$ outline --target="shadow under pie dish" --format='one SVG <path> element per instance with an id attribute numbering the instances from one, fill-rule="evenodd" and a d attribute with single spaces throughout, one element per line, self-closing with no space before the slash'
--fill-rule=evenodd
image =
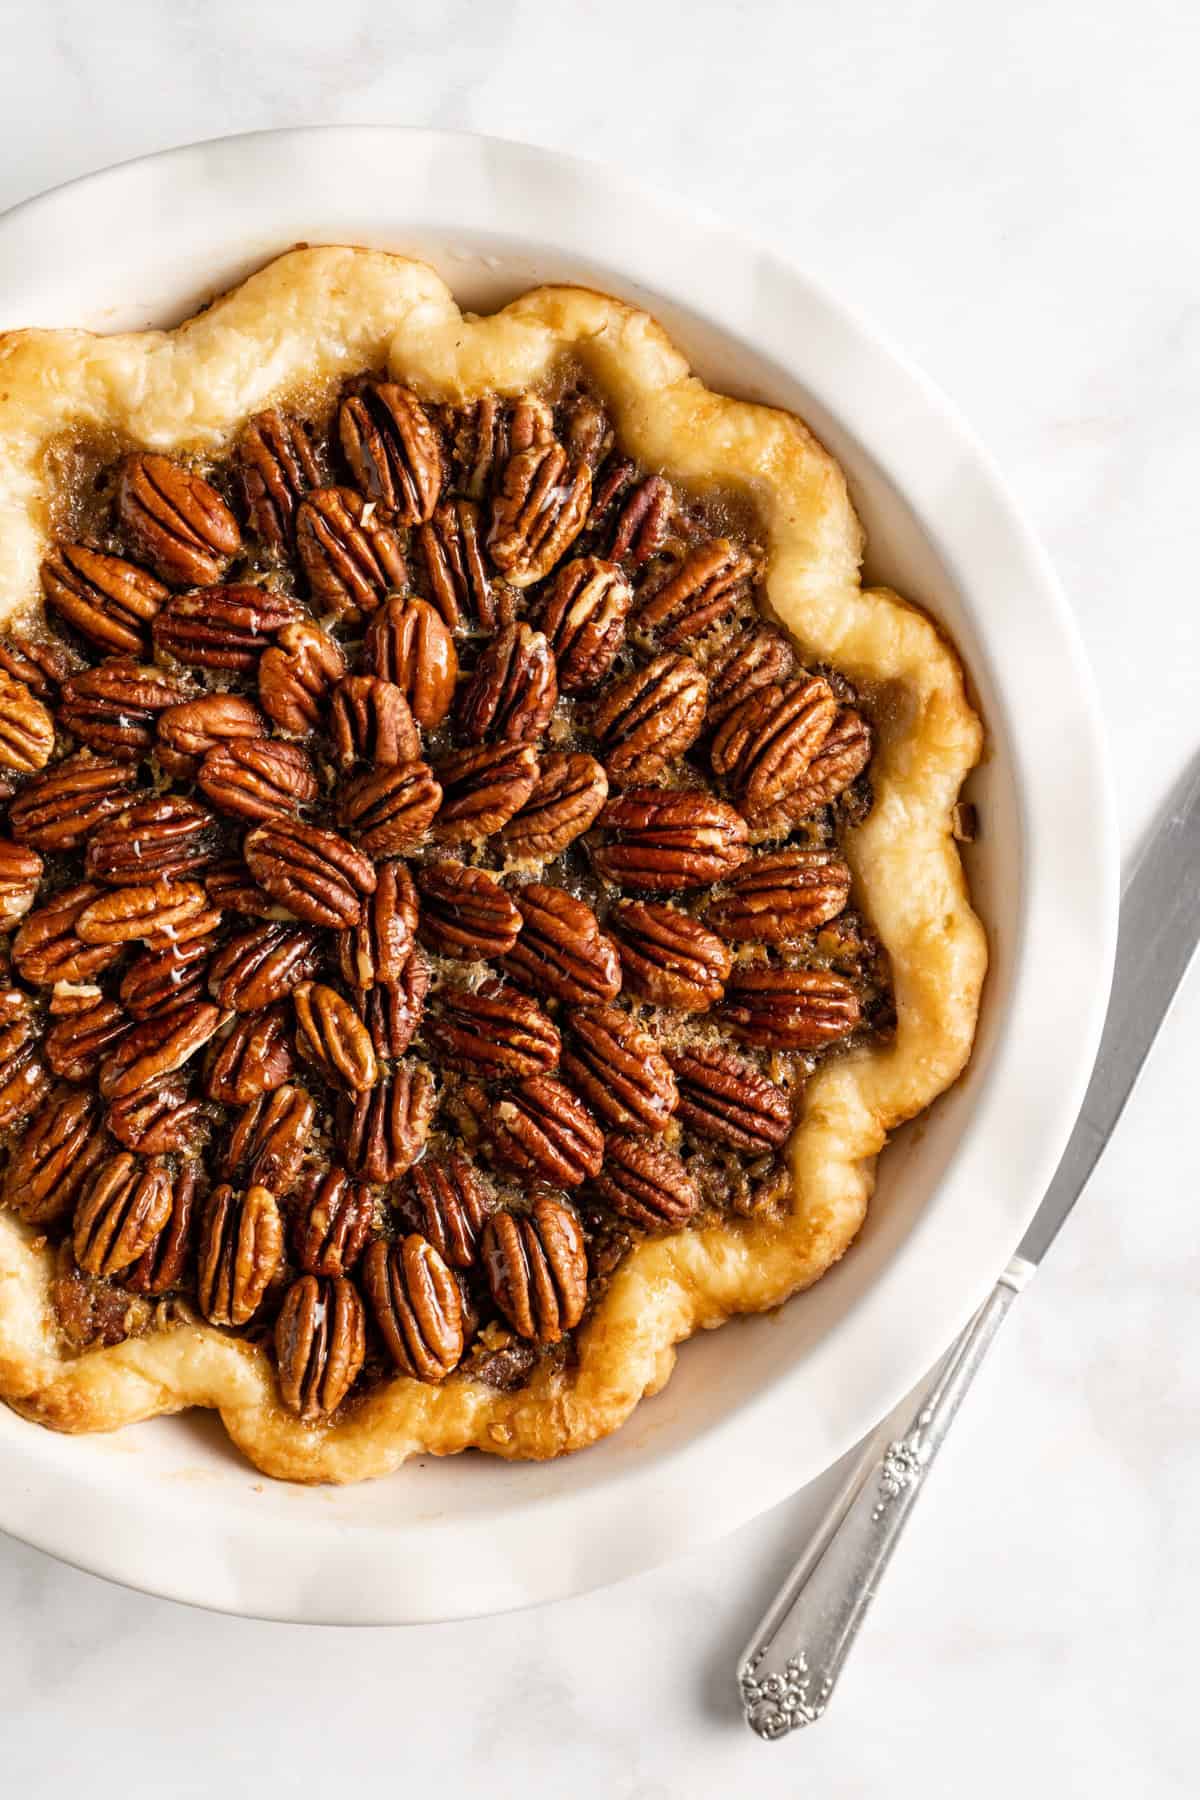
<path id="1" fill-rule="evenodd" d="M 955 1079 L 969 1055 L 986 955 L 954 845 L 958 793 L 981 742 L 954 653 L 921 612 L 859 582 L 860 534 L 839 469 L 793 416 L 708 393 L 647 315 L 584 289 L 539 289 L 488 319 L 464 319 L 429 268 L 378 252 L 292 252 L 171 335 L 12 334 L 0 418 L 0 510 L 6 544 L 1 746 L 10 796 L 0 881 L 10 944 L 0 1108 L 10 1142 L 0 1219 L 0 1391 L 23 1414 L 67 1430 L 101 1429 L 190 1405 L 216 1406 L 236 1444 L 271 1475 L 344 1481 L 386 1471 L 417 1450 L 547 1457 L 601 1437 L 668 1378 L 677 1341 L 740 1312 L 768 1309 L 825 1273 L 860 1228 L 882 1142 Z"/>

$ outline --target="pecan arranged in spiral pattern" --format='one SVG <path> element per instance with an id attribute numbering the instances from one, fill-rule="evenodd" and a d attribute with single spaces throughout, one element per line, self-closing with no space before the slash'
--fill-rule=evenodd
<path id="1" fill-rule="evenodd" d="M 352 1271 L 372 1236 L 375 1206 L 369 1187 L 353 1180 L 341 1169 L 333 1168 L 310 1187 L 296 1216 L 295 1253 L 299 1266 L 309 1273 L 326 1276 L 338 1276 Z"/>
<path id="2" fill-rule="evenodd" d="M 365 898 L 374 892 L 377 878 L 372 862 L 343 838 L 332 831 L 281 818 L 271 820 L 249 833 L 243 844 L 248 869 L 258 885 L 297 918 L 314 925 L 344 929 L 358 923 Z"/>
<path id="3" fill-rule="evenodd" d="M 197 1293 L 200 1310 L 210 1323 L 231 1326 L 245 1325 L 256 1313 L 283 1258 L 283 1225 L 275 1197 L 264 1187 L 252 1186 L 240 1194 L 224 1183 L 213 1190 L 205 1204 L 199 1224 L 197 1255 Z"/>
<path id="4" fill-rule="evenodd" d="M 596 1195 L 621 1218 L 646 1231 L 680 1227 L 698 1210 L 701 1201 L 700 1190 L 681 1158 L 670 1150 L 643 1137 L 620 1134 L 606 1138 L 604 1166 L 593 1184 Z"/>
<path id="5" fill-rule="evenodd" d="M 285 1199 L 296 1184 L 316 1117 L 316 1106 L 311 1095 L 302 1086 L 286 1083 L 269 1094 L 261 1094 L 244 1109 L 231 1130 L 223 1159 L 223 1171 L 228 1180 L 243 1174 L 248 1185 L 266 1187 L 279 1199 Z"/>
<path id="6" fill-rule="evenodd" d="M 389 513 L 346 487 L 327 487 L 310 492 L 297 510 L 295 531 L 297 553 L 314 601 L 339 619 L 373 613 L 390 592 L 404 588 L 409 573 L 401 537 Z"/>
<path id="7" fill-rule="evenodd" d="M 268 648 L 279 632 L 303 616 L 299 604 L 287 595 L 260 585 L 235 584 L 206 588 L 172 597 L 155 617 L 152 633 L 156 651 L 192 668 L 248 673 L 256 668 L 259 655 Z"/>
<path id="8" fill-rule="evenodd" d="M 243 505 L 251 530 L 267 550 L 283 554 L 293 545 L 296 507 L 309 490 L 320 485 L 321 474 L 309 427 L 300 419 L 274 408 L 256 414 L 249 420 L 238 443 L 235 463 Z"/>
<path id="9" fill-rule="evenodd" d="M 740 868 L 726 892 L 713 900 L 706 910 L 706 921 L 732 942 L 787 943 L 827 922 L 843 910 L 849 898 L 851 879 L 848 865 L 828 851 L 794 849 L 758 856 Z"/>
<path id="10" fill-rule="evenodd" d="M 666 649 L 692 642 L 733 611 L 747 592 L 753 567 L 750 557 L 727 539 L 716 539 L 692 552 L 665 580 L 638 589 L 635 622 L 640 629 L 653 632 Z"/>
<path id="11" fill-rule="evenodd" d="M 24 683 L 0 671 L 0 767 L 28 773 L 44 767 L 54 748 L 54 721 L 49 711 Z M 63 724 L 78 736 L 83 736 L 69 718 L 60 713 Z M 71 677 L 68 685 L 83 678 Z"/>
<path id="12" fill-rule="evenodd" d="M 139 1259 L 166 1223 L 171 1211 L 170 1173 L 163 1158 L 142 1159 L 125 1151 L 99 1164 L 76 1208 L 73 1229 L 73 1247 L 77 1265 L 86 1272 L 100 1276 L 115 1275 Z"/>
<path id="13" fill-rule="evenodd" d="M 458 721 L 461 732 L 470 743 L 535 741 L 544 733 L 558 694 L 554 657 L 544 635 L 523 623 L 504 627 L 484 652 L 458 700 Z"/>
<path id="14" fill-rule="evenodd" d="M 557 662 L 558 686 L 563 693 L 574 694 L 594 689 L 608 674 L 624 642 L 626 621 L 632 601 L 632 592 L 616 564 L 589 557 L 563 564 L 558 573 L 541 623 Z"/>
<path id="15" fill-rule="evenodd" d="M 218 581 L 241 546 L 241 533 L 235 517 L 215 489 L 199 475 L 162 454 L 132 454 L 122 462 L 117 489 L 117 518 L 129 547 L 172 587 L 200 586 Z"/>
<path id="16" fill-rule="evenodd" d="M 407 1227 L 426 1237 L 449 1267 L 466 1271 L 477 1261 L 479 1239 L 489 1208 L 488 1196 L 479 1170 L 461 1150 L 454 1148 L 439 1156 L 426 1156 L 410 1173 L 407 1195 L 398 1202 L 399 1214 Z"/>
<path id="17" fill-rule="evenodd" d="M 265 712 L 282 730 L 299 735 L 313 730 L 320 724 L 331 693 L 347 672 L 345 657 L 335 639 L 316 625 L 303 621 L 288 625 L 278 632 L 275 643 L 263 652 L 258 662 L 257 681 L 259 698 Z"/>
<path id="18" fill-rule="evenodd" d="M 521 933 L 512 949 L 500 961 L 503 968 L 521 985 L 558 1000 L 575 1003 L 613 999 L 621 986 L 620 962 L 612 941 L 602 932 L 591 908 L 561 888 L 534 882 L 519 891 L 516 900 L 523 921 Z"/>
<path id="19" fill-rule="evenodd" d="M 729 1032 L 741 1043 L 767 1049 L 798 1050 L 808 1049 L 849 1035 L 859 1024 L 861 1013 L 858 998 L 851 983 L 832 972 L 819 969 L 749 968 L 736 971 L 727 988 L 721 1014 Z"/>
<path id="20" fill-rule="evenodd" d="M 652 1035 L 636 1022 L 631 1014 L 610 1004 L 577 1008 L 571 1013 L 569 1039 L 562 1060 L 564 1074 L 592 1110 L 608 1127 L 625 1131 L 662 1133 L 667 1127 L 677 1102 L 676 1079 Z"/>
<path id="21" fill-rule="evenodd" d="M 363 1365 L 366 1346 L 365 1317 L 362 1302 L 352 1282 L 340 1277 L 324 1280 L 309 1274 L 298 1277 L 285 1294 L 275 1326 L 275 1342 L 281 1399 L 306 1422 L 335 1412 L 351 1388 Z"/>
<path id="22" fill-rule="evenodd" d="M 149 647 L 149 628 L 171 590 L 145 570 L 121 558 L 76 543 L 57 546 L 41 565 L 41 583 L 47 605 L 67 624 L 103 651 L 139 655 Z"/>
<path id="23" fill-rule="evenodd" d="M 375 1085 L 342 1101 L 339 1109 L 338 1136 L 345 1167 L 356 1178 L 378 1185 L 391 1182 L 408 1170 L 423 1152 L 438 1100 L 433 1079 L 426 1065 L 405 1059 L 383 1074 Z"/>
<path id="24" fill-rule="evenodd" d="M 426 1023 L 426 1034 L 447 1067 L 473 1075 L 514 1079 L 550 1071 L 558 1065 L 561 1043 L 559 1032 L 532 998 L 500 982 L 488 981 L 477 989 L 447 988 L 440 992 L 436 1010 Z"/>
<path id="25" fill-rule="evenodd" d="M 678 1115 L 691 1131 L 702 1137 L 753 1154 L 781 1146 L 791 1130 L 791 1109 L 786 1095 L 750 1063 L 728 1049 L 695 1047 L 669 1056 L 678 1086 Z"/>
<path id="26" fill-rule="evenodd" d="M 443 487 L 444 475 L 440 438 L 419 399 L 412 391 L 392 382 L 368 383 L 343 401 L 339 413 L 339 433 L 342 449 L 357 486 L 368 499 L 378 501 L 395 515 L 398 523 L 410 527 L 430 518 Z"/>
<path id="27" fill-rule="evenodd" d="M 488 631 L 508 621 L 512 609 L 507 592 L 499 594 L 487 567 L 483 546 L 480 508 L 468 499 L 447 500 L 417 532 L 416 540 L 433 604 L 447 632 L 456 632 L 472 621 Z"/>
<path id="28" fill-rule="evenodd" d="M 610 686 L 592 715 L 592 724 L 609 776 L 617 782 L 647 782 L 663 775 L 675 759 L 697 739 L 704 721 L 708 684 L 698 665 L 689 657 L 669 652 Z"/>
<path id="29" fill-rule="evenodd" d="M 539 1196 L 527 1215 L 505 1210 L 491 1215 L 483 1231 L 482 1256 L 494 1302 L 520 1336 L 544 1344 L 555 1343 L 582 1318 L 587 1295 L 587 1258 L 581 1227 L 573 1209 L 547 1196 Z"/>
<path id="30" fill-rule="evenodd" d="M 546 575 L 565 555 L 586 523 L 591 493 L 591 473 L 586 463 L 569 464 L 566 450 L 556 441 L 538 442 L 510 456 L 493 503 L 488 549 L 493 561 L 516 589 L 528 587 Z"/>
<path id="31" fill-rule="evenodd" d="M 608 802 L 599 817 L 599 824 L 613 836 L 596 852 L 596 863 L 602 875 L 619 886 L 667 893 L 709 885 L 730 876 L 747 856 L 748 831 L 744 818 L 731 805 L 700 791 L 675 791 L 639 786 Z"/>
<path id="32" fill-rule="evenodd" d="M 703 1012 L 721 999 L 733 960 L 725 943 L 691 916 L 664 902 L 622 901 L 609 920 L 622 966 L 625 990 L 645 1002 L 685 1012 Z"/>
<path id="33" fill-rule="evenodd" d="M 530 1178 L 572 1188 L 598 1172 L 603 1158 L 603 1133 L 588 1108 L 568 1086 L 551 1075 L 535 1075 L 519 1083 L 493 1105 L 478 1084 L 468 1084 L 462 1091 L 463 1103 L 485 1143 L 503 1164 Z"/>
<path id="34" fill-rule="evenodd" d="M 608 779 L 602 767 L 592 755 L 578 753 L 542 755 L 535 784 L 523 805 L 496 834 L 498 844 L 512 862 L 545 862 L 551 860 L 592 827 L 608 795 Z"/>
<path id="35" fill-rule="evenodd" d="M 73 1210 L 78 1197 L 107 1148 L 96 1097 L 86 1090 L 65 1088 L 52 1093 L 32 1119 L 0 1178 L 0 1201 L 31 1225 L 45 1225 Z"/>
<path id="36" fill-rule="evenodd" d="M 440 725 L 450 710 L 458 674 L 458 659 L 452 636 L 438 611 L 424 600 L 412 596 L 392 599 L 374 615 L 366 631 L 363 662 L 368 672 L 396 685 L 406 697 L 412 717 L 421 730 L 428 732 Z"/>
<path id="37" fill-rule="evenodd" d="M 363 1281 L 381 1335 L 397 1367 L 414 1378 L 428 1382 L 439 1382 L 451 1374 L 461 1357 L 464 1345 L 462 1297 L 456 1280 L 431 1243 L 414 1233 L 389 1245 L 379 1240 L 371 1244 L 363 1261 Z"/>
<path id="38" fill-rule="evenodd" d="M 421 941 L 432 951 L 451 958 L 472 960 L 499 957 L 512 948 L 522 927 L 522 915 L 513 899 L 494 877 L 485 871 L 446 858 L 425 863 L 417 872 L 420 906 Z"/>

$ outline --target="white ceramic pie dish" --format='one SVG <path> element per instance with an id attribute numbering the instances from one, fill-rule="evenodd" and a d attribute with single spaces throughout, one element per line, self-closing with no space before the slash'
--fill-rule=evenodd
<path id="1" fill-rule="evenodd" d="M 810 1293 L 775 1316 L 737 1322 L 684 1348 L 672 1382 L 613 1438 L 578 1456 L 534 1467 L 469 1456 L 414 1464 L 385 1481 L 337 1491 L 273 1484 L 240 1460 L 207 1418 L 162 1419 L 110 1437 L 58 1438 L 0 1408 L 0 1527 L 79 1565 L 147 1590 L 236 1612 L 320 1622 L 401 1622 L 456 1617 L 537 1601 L 614 1579 L 740 1523 L 817 1475 L 885 1412 L 940 1351 L 986 1289 L 1037 1202 L 1069 1132 L 1094 1053 L 1108 987 L 1115 930 L 1117 851 L 1098 723 L 1076 632 L 1051 572 L 986 457 L 938 396 L 848 311 L 777 259 L 600 169 L 516 144 L 391 128 L 340 128 L 243 137 L 173 151 L 98 174 L 32 201 L 0 220 L 0 327 L 77 324 L 104 331 L 170 324 L 295 241 L 359 243 L 426 257 L 466 304 L 485 311 L 540 281 L 581 280 L 652 310 L 712 387 L 793 407 L 843 462 L 869 536 L 868 572 L 928 606 L 959 645 L 989 730 L 989 753 L 970 785 L 984 828 L 968 859 L 974 898 L 988 928 L 993 958 L 975 1056 L 964 1081 L 886 1151 L 868 1225 L 850 1255 Z"/>

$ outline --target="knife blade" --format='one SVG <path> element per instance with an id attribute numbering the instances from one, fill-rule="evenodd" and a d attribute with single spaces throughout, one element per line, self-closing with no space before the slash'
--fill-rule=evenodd
<path id="1" fill-rule="evenodd" d="M 1046 1193 L 1015 1254 L 1034 1266 L 1040 1262 L 1086 1185 L 1123 1112 L 1151 1048 L 1172 1005 L 1200 939 L 1200 755 L 1175 788 L 1162 817 L 1125 886 L 1121 906 L 1113 987 L 1097 1059 L 1076 1125 Z"/>
<path id="2" fill-rule="evenodd" d="M 987 1300 L 950 1350 L 916 1404 L 906 1431 L 893 1439 L 886 1425 L 868 1442 L 861 1462 L 817 1529 L 755 1633 L 738 1666 L 737 1679 L 746 1722 L 759 1737 L 773 1742 L 820 1719 L 937 1453 L 1009 1309 L 1068 1217 L 1113 1133 L 1200 940 L 1200 759 L 1198 754 L 1179 783 L 1123 891 L 1115 974 L 1098 1056 L 1076 1126 L 1034 1218 Z"/>

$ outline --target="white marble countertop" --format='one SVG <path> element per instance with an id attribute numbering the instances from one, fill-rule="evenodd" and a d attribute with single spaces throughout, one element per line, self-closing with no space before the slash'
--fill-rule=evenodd
<path id="1" fill-rule="evenodd" d="M 1058 563 L 1082 622 L 1111 732 L 1124 842 L 1133 847 L 1197 741 L 1200 653 L 1195 586 L 1200 445 L 1200 240 L 1194 228 L 1200 14 L 1179 0 L 858 1 L 855 6 L 694 0 L 690 8 L 573 4 L 275 5 L 9 0 L 0 131 L 0 207 L 91 168 L 177 142 L 251 128 L 311 122 L 405 122 L 491 131 L 597 156 L 744 223 L 864 309 L 950 393 L 997 455 Z M 768 1748 L 742 1728 L 731 1689 L 733 1657 L 792 1554 L 811 1503 L 801 1496 L 718 1545 L 600 1594 L 481 1624 L 358 1632 L 261 1625 L 205 1615 L 121 1591 L 0 1539 L 0 1784 L 8 1795 L 66 1796 L 84 1778 L 94 1800 L 168 1790 L 181 1799 L 268 1778 L 281 1790 L 350 1792 L 353 1781 L 518 1795 L 792 1794 L 946 1796 L 1195 1794 L 1200 1743 L 1193 1683 L 1200 1502 L 1200 1327 L 1195 1074 L 1200 982 L 1194 972 L 1086 1202 L 1005 1333 L 948 1448 L 825 1723 L 802 1738 Z"/>

